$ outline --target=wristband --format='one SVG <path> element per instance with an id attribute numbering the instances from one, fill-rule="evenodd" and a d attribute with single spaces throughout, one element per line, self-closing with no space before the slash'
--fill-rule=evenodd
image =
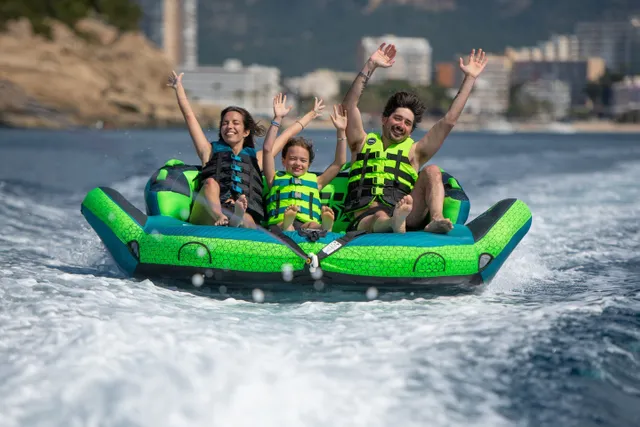
<path id="1" fill-rule="evenodd" d="M 337 138 L 338 141 L 347 140 L 347 138 L 345 137 L 341 137 Z"/>
<path id="2" fill-rule="evenodd" d="M 302 128 L 302 129 L 306 128 L 304 126 L 300 121 L 296 120 L 296 124 L 297 122 Z"/>
<path id="3" fill-rule="evenodd" d="M 271 121 L 271 125 L 278 127 L 280 127 L 280 123 L 277 122 L 273 120 Z"/>

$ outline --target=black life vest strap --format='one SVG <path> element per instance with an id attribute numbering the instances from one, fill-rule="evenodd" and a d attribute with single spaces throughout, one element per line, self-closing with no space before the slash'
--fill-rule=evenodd
<path id="1" fill-rule="evenodd" d="M 268 231 L 294 251 L 297 255 L 306 260 L 308 256 L 293 239 L 286 235 L 280 227 L 276 225 L 273 225 L 269 227 L 269 229 L 264 231 Z"/>
<path id="2" fill-rule="evenodd" d="M 358 190 L 355 198 L 358 200 L 361 198 L 361 195 L 365 178 L 365 174 L 363 172 L 360 176 L 359 184 L 358 186 Z M 368 159 L 371 153 L 371 149 L 367 149 L 364 154 L 363 156 L 363 160 L 362 171 L 366 170 Z"/>
<path id="3" fill-rule="evenodd" d="M 359 195 L 359 197 L 366 197 L 373 196 L 372 189 L 375 187 L 373 179 L 365 179 L 360 185 L 357 183 L 353 183 L 349 185 L 347 191 L 349 195 Z M 405 184 L 395 181 L 384 186 L 383 188 L 396 188 L 407 194 L 411 194 L 412 188 Z"/>

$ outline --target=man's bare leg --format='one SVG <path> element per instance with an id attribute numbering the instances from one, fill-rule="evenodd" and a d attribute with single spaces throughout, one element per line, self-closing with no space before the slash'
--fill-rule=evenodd
<path id="1" fill-rule="evenodd" d="M 245 213 L 243 217 L 243 219 L 241 227 L 248 228 L 256 229 L 258 227 L 257 226 L 253 218 L 249 213 Z"/>
<path id="2" fill-rule="evenodd" d="M 413 208 L 407 219 L 407 226 L 411 228 L 415 228 L 422 224 L 427 214 L 430 214 L 431 220 L 424 229 L 424 231 L 442 234 L 446 233 L 452 229 L 453 225 L 449 219 L 444 218 L 443 214 L 444 192 L 444 187 L 442 183 L 442 176 L 439 167 L 435 165 L 429 165 L 420 172 L 418 180 L 411 194 L 413 198 Z"/>
<path id="3" fill-rule="evenodd" d="M 373 226 L 376 220 L 376 215 L 372 214 L 365 217 L 360 220 L 357 227 L 357 231 L 365 231 L 370 232 L 373 230 Z"/>
<path id="4" fill-rule="evenodd" d="M 377 211 L 373 216 L 374 218 L 373 223 L 371 228 L 373 233 L 387 233 L 393 231 L 392 224 L 392 218 L 384 211 Z"/>
<path id="5" fill-rule="evenodd" d="M 406 233 L 406 219 L 410 213 L 412 209 L 413 205 L 413 200 L 410 195 L 406 195 L 396 204 L 391 220 L 391 225 L 393 233 Z"/>
<path id="6" fill-rule="evenodd" d="M 218 183 L 212 178 L 207 178 L 204 183 L 196 198 L 189 222 L 199 225 L 224 225 L 229 222 L 228 217 L 223 214 L 220 201 L 220 188 Z"/>

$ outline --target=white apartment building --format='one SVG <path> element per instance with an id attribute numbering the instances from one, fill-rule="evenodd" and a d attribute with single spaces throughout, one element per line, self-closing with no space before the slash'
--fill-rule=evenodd
<path id="1" fill-rule="evenodd" d="M 546 112 L 555 120 L 562 119 L 568 115 L 571 104 L 571 89 L 568 84 L 560 80 L 540 78 L 540 79 L 524 83 L 521 89 L 520 95 L 528 98 L 532 98 L 538 101 L 547 103 L 551 110 Z"/>
<path id="2" fill-rule="evenodd" d="M 340 79 L 335 71 L 324 69 L 318 69 L 303 76 L 290 78 L 285 81 L 285 84 L 289 89 L 302 96 L 316 96 L 324 100 L 326 106 L 330 102 L 336 101 L 340 95 Z"/>
<path id="3" fill-rule="evenodd" d="M 399 37 L 392 35 L 384 35 L 379 37 L 366 37 L 362 38 L 358 48 L 358 63 L 357 67 L 361 67 L 373 52 L 375 52 L 382 43 L 393 44 L 396 46 L 397 54 L 394 65 L 392 67 L 384 69 L 378 69 L 371 78 L 371 82 L 387 80 L 405 80 L 417 85 L 427 86 L 431 84 L 432 54 L 432 48 L 426 38 L 415 38 Z"/>
<path id="4" fill-rule="evenodd" d="M 245 68 L 239 60 L 229 59 L 221 66 L 202 66 L 188 72 L 183 76 L 183 85 L 188 93 L 190 98 L 204 104 L 214 104 L 223 107 L 230 105 L 236 105 L 249 110 L 252 114 L 266 116 L 273 115 L 273 97 L 281 91 L 280 82 L 280 72 L 279 68 L 256 65 L 251 65 Z"/>
<path id="5" fill-rule="evenodd" d="M 554 58 L 546 58 L 547 60 L 570 61 L 579 59 L 579 55 L 578 38 L 574 35 L 553 35 L 549 41 L 553 45 L 555 56 Z"/>
<path id="6" fill-rule="evenodd" d="M 518 60 L 513 62 L 511 72 L 511 84 L 522 84 L 540 79 L 559 80 L 568 84 L 571 90 L 571 101 L 573 106 L 581 106 L 585 105 L 587 98 L 584 88 L 588 82 L 597 80 L 604 72 L 604 62 L 599 58 L 591 58 L 586 60 L 570 61 L 524 61 Z"/>
<path id="7" fill-rule="evenodd" d="M 612 84 L 613 96 L 612 113 L 617 116 L 634 111 L 640 111 L 640 76 L 635 76 L 631 77 L 627 77 L 622 81 Z"/>
<path id="8" fill-rule="evenodd" d="M 512 62 L 508 57 L 499 55 L 489 54 L 487 56 L 488 62 L 483 72 L 478 78 L 474 86 L 473 94 L 467 103 L 464 111 L 473 114 L 491 116 L 499 116 L 504 114 L 507 110 L 509 106 L 509 91 L 510 77 Z"/>
<path id="9" fill-rule="evenodd" d="M 579 59 L 578 38 L 573 35 L 553 35 L 549 40 L 538 43 L 535 47 L 506 48 L 505 53 L 512 61 L 575 61 Z"/>

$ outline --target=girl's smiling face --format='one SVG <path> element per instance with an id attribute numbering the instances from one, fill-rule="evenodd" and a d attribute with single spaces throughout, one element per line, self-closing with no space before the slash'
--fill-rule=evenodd
<path id="1" fill-rule="evenodd" d="M 310 165 L 309 154 L 309 150 L 301 146 L 295 145 L 288 148 L 286 153 L 282 160 L 283 166 L 288 173 L 296 177 L 302 176 L 307 172 Z"/>

